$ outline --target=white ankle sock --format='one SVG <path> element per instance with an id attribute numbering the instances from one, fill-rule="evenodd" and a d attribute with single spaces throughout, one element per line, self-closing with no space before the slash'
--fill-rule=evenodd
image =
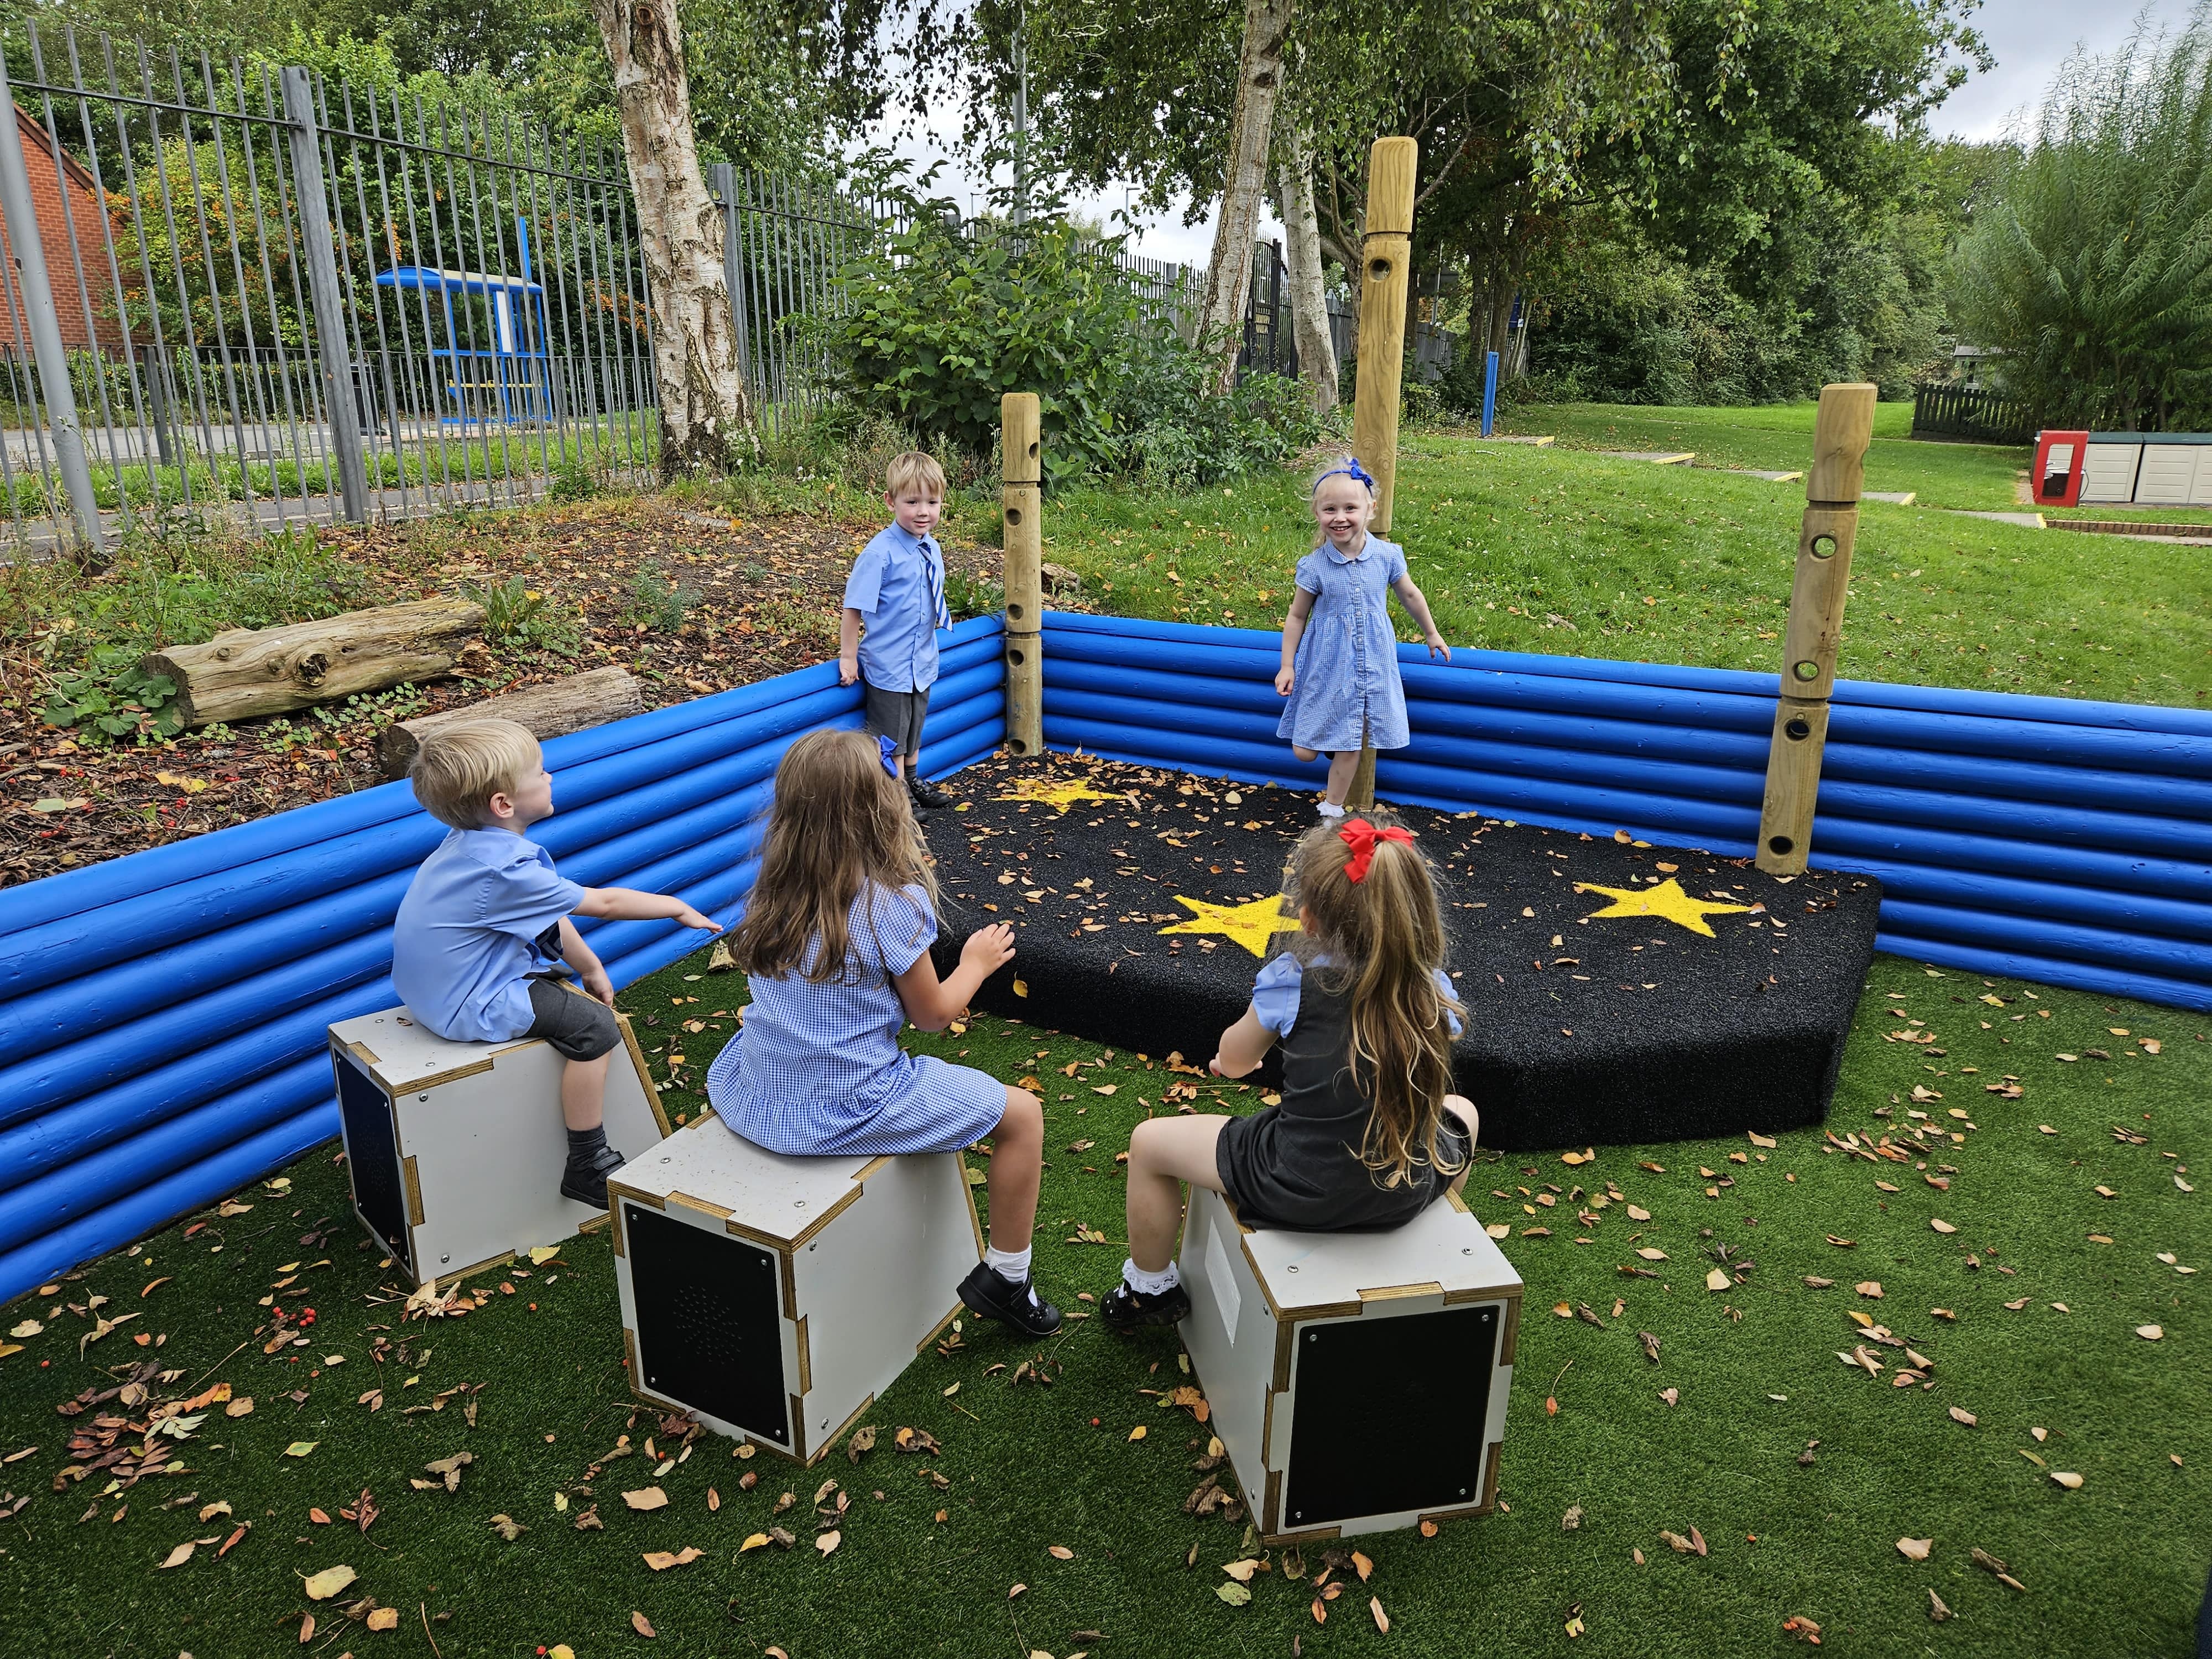
<path id="1" fill-rule="evenodd" d="M 1137 1267 L 1133 1259 L 1124 1259 L 1123 1279 L 1131 1290 L 1141 1295 L 1156 1296 L 1172 1289 L 1181 1282 L 1178 1264 L 1171 1259 L 1165 1267 L 1156 1272 L 1147 1272 Z"/>
<path id="2" fill-rule="evenodd" d="M 991 1267 L 1010 1283 L 1019 1284 L 1029 1276 L 1033 1249 L 1026 1248 L 1018 1252 L 1004 1251 L 992 1246 L 987 1246 L 985 1260 Z"/>
<path id="3" fill-rule="evenodd" d="M 1318 810 L 1320 817 L 1325 819 L 1345 817 L 1346 810 L 1343 806 L 1333 804 L 1324 799 L 1320 803 Z"/>

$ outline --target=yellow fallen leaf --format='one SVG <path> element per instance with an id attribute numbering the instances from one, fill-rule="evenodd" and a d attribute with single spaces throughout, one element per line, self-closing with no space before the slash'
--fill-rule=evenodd
<path id="1" fill-rule="evenodd" d="M 1725 1291 L 1732 1286 L 1733 1279 L 1725 1269 L 1717 1267 L 1708 1272 L 1705 1279 L 1706 1288 L 1710 1291 Z"/>
<path id="2" fill-rule="evenodd" d="M 1957 1232 L 1958 1229 L 1954 1224 L 1940 1218 L 1931 1218 L 1929 1224 L 1932 1230 L 1942 1235 L 1950 1235 Z"/>
<path id="3" fill-rule="evenodd" d="M 1016 979 L 1012 983 L 1013 993 L 1019 998 L 1028 998 L 1029 989 L 1025 981 Z"/>
<path id="4" fill-rule="evenodd" d="M 2055 1483 L 2068 1490 L 2078 1490 L 2083 1484 L 2083 1477 L 2077 1473 L 2060 1471 L 2051 1471 L 2050 1477 Z"/>
<path id="5" fill-rule="evenodd" d="M 303 1590 L 310 1601 L 326 1601 L 353 1583 L 357 1576 L 352 1566 L 341 1565 L 329 1568 L 304 1579 Z"/>
<path id="6" fill-rule="evenodd" d="M 1055 1559 L 1064 1561 L 1074 1559 L 1075 1552 L 1070 1547 L 1060 1545 L 1049 1546 L 1047 1553 Z"/>
<path id="7" fill-rule="evenodd" d="M 306 1457 L 313 1452 L 319 1443 L 306 1441 L 295 1441 L 289 1445 L 282 1455 L 289 1457 Z"/>
<path id="8" fill-rule="evenodd" d="M 550 1244 L 532 1247 L 528 1252 L 529 1259 L 533 1266 L 542 1265 L 557 1255 L 561 1246 Z"/>
<path id="9" fill-rule="evenodd" d="M 1390 1624 L 1378 1596 L 1370 1597 L 1370 1612 L 1379 1632 L 1387 1634 L 1390 1628 Z"/>
<path id="10" fill-rule="evenodd" d="M 1243 1583 L 1248 1583 L 1261 1565 L 1257 1559 L 1243 1559 L 1223 1565 L 1222 1570 L 1229 1577 Z"/>
<path id="11" fill-rule="evenodd" d="M 679 1553 L 657 1552 L 644 1553 L 642 1558 L 651 1570 L 657 1572 L 700 1559 L 703 1552 L 695 1547 L 687 1547 Z"/>
<path id="12" fill-rule="evenodd" d="M 383 1632 L 396 1629 L 399 1622 L 399 1614 L 395 1607 L 377 1607 L 371 1611 L 365 1622 L 368 1629 L 373 1632 Z"/>
<path id="13" fill-rule="evenodd" d="M 771 1541 L 769 1534 L 757 1532 L 748 1535 L 740 1546 L 740 1554 L 766 1546 Z"/>
<path id="14" fill-rule="evenodd" d="M 1917 1562 L 1928 1560 L 1932 1550 L 1932 1539 L 1900 1538 L 1895 1542 L 1898 1551 L 1907 1559 Z"/>
<path id="15" fill-rule="evenodd" d="M 664 1490 L 656 1485 L 641 1489 L 623 1492 L 622 1495 L 626 1505 L 634 1511 L 647 1511 L 657 1510 L 666 1505 L 670 1500 Z"/>
<path id="16" fill-rule="evenodd" d="M 2156 1341 L 2162 1340 L 2164 1333 L 2161 1326 L 2154 1323 L 2141 1325 L 2135 1328 L 2136 1334 L 2148 1340 Z"/>
<path id="17" fill-rule="evenodd" d="M 1145 1438 L 1146 1434 L 1146 1430 L 1145 1426 L 1140 1425 L 1133 1428 L 1128 1435 L 1128 1440 L 1132 1442 L 1139 1441 Z"/>

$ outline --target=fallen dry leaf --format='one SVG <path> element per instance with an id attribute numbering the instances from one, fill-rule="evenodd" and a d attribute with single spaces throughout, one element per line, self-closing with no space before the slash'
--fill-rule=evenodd
<path id="1" fill-rule="evenodd" d="M 2050 1471 L 2050 1479 L 2055 1483 L 2068 1490 L 2079 1490 L 2083 1484 L 2083 1477 L 2077 1473 L 2063 1471 Z"/>
<path id="2" fill-rule="evenodd" d="M 1947 1235 L 1955 1234 L 1959 1230 L 1954 1224 L 1940 1218 L 1931 1218 L 1929 1224 L 1932 1230 L 1939 1234 Z"/>
<path id="3" fill-rule="evenodd" d="M 1869 1280 L 1858 1282 L 1854 1288 L 1858 1295 L 1872 1299 L 1881 1299 L 1884 1294 L 1882 1287 L 1879 1281 Z"/>
<path id="4" fill-rule="evenodd" d="M 395 1607 L 376 1607 L 369 1613 L 365 1621 L 367 1628 L 373 1632 L 383 1632 L 396 1629 L 399 1622 L 399 1614 Z"/>
<path id="5" fill-rule="evenodd" d="M 635 1511 L 647 1511 L 657 1510 L 666 1505 L 670 1501 L 665 1491 L 657 1485 L 641 1489 L 621 1493 L 627 1506 Z"/>
<path id="6" fill-rule="evenodd" d="M 1929 1559 L 1932 1548 L 1932 1539 L 1899 1538 L 1895 1544 L 1899 1553 L 1908 1559 L 1918 1562 Z"/>
<path id="7" fill-rule="evenodd" d="M 1057 1559 L 1064 1561 L 1074 1559 L 1075 1552 L 1070 1547 L 1060 1545 L 1054 1545 L 1048 1547 L 1048 1553 Z"/>
<path id="8" fill-rule="evenodd" d="M 657 1634 L 652 1624 L 642 1612 L 634 1611 L 631 1615 L 631 1623 L 637 1634 L 648 1638 L 654 1638 Z"/>
<path id="9" fill-rule="evenodd" d="M 1976 1426 L 1978 1422 L 1976 1415 L 1956 1406 L 1952 1406 L 1948 1408 L 1948 1414 L 1952 1419 L 1966 1426 Z"/>
<path id="10" fill-rule="evenodd" d="M 189 1560 L 192 1555 L 196 1547 L 192 1541 L 185 1541 L 175 1546 L 160 1565 L 161 1569 L 173 1568 Z"/>
<path id="11" fill-rule="evenodd" d="M 2134 1333 L 2144 1340 L 2154 1341 L 2162 1340 L 2164 1334 L 2161 1326 L 2154 1323 L 2136 1326 Z"/>
<path id="12" fill-rule="evenodd" d="M 842 1542 L 842 1533 L 835 1529 L 820 1534 L 815 1540 L 815 1547 L 823 1557 L 834 1553 Z"/>
<path id="13" fill-rule="evenodd" d="M 685 1565 L 702 1557 L 703 1552 L 695 1547 L 687 1547 L 679 1553 L 656 1552 L 646 1553 L 641 1557 L 651 1570 L 657 1572 L 678 1565 Z"/>
<path id="14" fill-rule="evenodd" d="M 303 1580 L 303 1591 L 312 1601 L 327 1600 L 354 1582 L 357 1575 L 352 1566 L 341 1565 L 329 1568 Z"/>
<path id="15" fill-rule="evenodd" d="M 1713 1291 L 1725 1291 L 1732 1287 L 1734 1282 L 1730 1275 L 1724 1268 L 1717 1267 L 1709 1271 L 1705 1279 L 1705 1285 L 1708 1290 Z"/>
<path id="16" fill-rule="evenodd" d="M 1370 1609 L 1378 1632 L 1387 1634 L 1390 1628 L 1390 1623 L 1378 1596 L 1370 1597 Z"/>
<path id="17" fill-rule="evenodd" d="M 1942 1622 L 1953 1617 L 1952 1611 L 1931 1587 L 1928 1592 L 1930 1602 L 1929 1617 L 1932 1622 Z"/>

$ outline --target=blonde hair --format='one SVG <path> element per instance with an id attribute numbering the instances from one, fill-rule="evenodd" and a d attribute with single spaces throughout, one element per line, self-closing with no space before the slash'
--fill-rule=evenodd
<path id="1" fill-rule="evenodd" d="M 416 799 L 434 818 L 455 829 L 483 829 L 488 803 L 494 793 L 516 793 L 525 778 L 543 763 L 538 740 L 520 723 L 497 718 L 475 718 L 441 726 L 424 736 L 408 770 Z"/>
<path id="2" fill-rule="evenodd" d="M 887 465 L 886 492 L 894 497 L 909 493 L 928 495 L 942 500 L 946 489 L 946 478 L 941 465 L 933 456 L 921 451 L 911 451 L 897 455 Z"/>
<path id="3" fill-rule="evenodd" d="M 1352 478 L 1354 482 L 1364 482 L 1370 501 L 1379 493 L 1376 481 L 1366 472 L 1356 458 L 1348 453 L 1340 453 L 1326 461 L 1312 476 L 1309 487 L 1309 500 L 1316 495 L 1322 483 L 1332 476 L 1342 475 Z"/>
<path id="4" fill-rule="evenodd" d="M 728 937 L 732 957 L 742 972 L 774 977 L 795 970 L 814 983 L 843 981 L 848 975 L 848 913 L 865 886 L 872 882 L 891 890 L 919 884 L 933 915 L 938 899 L 933 872 L 903 783 L 884 768 L 878 739 L 860 732 L 840 730 L 811 732 L 793 744 L 776 769 L 774 798 L 757 875 L 745 915 Z"/>
<path id="5" fill-rule="evenodd" d="M 1361 1150 L 1362 1160 L 1393 1187 L 1410 1178 L 1414 1162 L 1425 1163 L 1448 1176 L 1465 1163 L 1446 1163 L 1438 1151 L 1439 1121 L 1453 1081 L 1449 1015 L 1464 1018 L 1463 1006 L 1437 982 L 1445 951 L 1442 917 L 1426 862 L 1411 842 L 1376 840 L 1364 878 L 1356 884 L 1346 874 L 1352 850 L 1340 831 L 1362 818 L 1380 829 L 1393 822 L 1388 813 L 1366 812 L 1319 824 L 1304 834 L 1292 854 L 1293 902 L 1310 914 L 1310 929 L 1297 948 L 1308 957 L 1327 953 L 1328 963 L 1308 966 L 1332 992 L 1349 992 L 1352 1065 L 1357 1085 L 1372 1103 Z"/>

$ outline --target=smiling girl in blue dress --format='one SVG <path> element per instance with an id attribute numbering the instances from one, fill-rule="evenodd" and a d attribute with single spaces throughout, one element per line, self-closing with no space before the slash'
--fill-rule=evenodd
<path id="1" fill-rule="evenodd" d="M 1348 454 L 1331 462 L 1313 481 L 1311 506 L 1322 540 L 1296 568 L 1297 591 L 1284 628 L 1276 691 L 1288 700 L 1277 735 L 1291 741 L 1297 758 L 1308 763 L 1326 754 L 1331 762 L 1320 813 L 1323 818 L 1340 817 L 1364 742 L 1379 750 L 1407 747 L 1411 738 L 1388 600 L 1393 591 L 1422 630 L 1431 657 L 1449 660 L 1450 649 L 1437 629 L 1424 594 L 1410 577 L 1403 549 L 1367 532 L 1375 508 L 1376 481 Z"/>

